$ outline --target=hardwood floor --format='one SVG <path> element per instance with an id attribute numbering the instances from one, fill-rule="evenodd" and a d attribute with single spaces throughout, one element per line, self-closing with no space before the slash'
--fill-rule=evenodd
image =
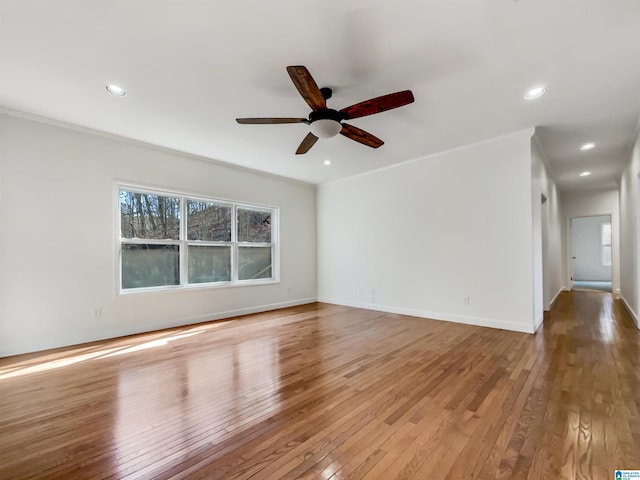
<path id="1" fill-rule="evenodd" d="M 640 469 L 640 333 L 622 306 L 604 292 L 564 292 L 537 335 L 529 335 L 322 304 L 317 304 L 76 347 L 0 360 L 0 479 L 332 479 L 613 479 L 614 469 Z"/>

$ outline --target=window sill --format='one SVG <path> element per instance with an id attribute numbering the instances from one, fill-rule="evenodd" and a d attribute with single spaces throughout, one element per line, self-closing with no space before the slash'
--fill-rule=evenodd
<path id="1" fill-rule="evenodd" d="M 230 288 L 245 287 L 265 285 L 272 285 L 281 283 L 279 279 L 266 279 L 264 280 L 245 280 L 234 282 L 204 283 L 200 284 L 179 285 L 152 287 L 148 287 L 121 289 L 118 291 L 118 295 L 128 295 L 144 293 L 171 292 L 181 292 L 199 290 L 214 290 Z"/>

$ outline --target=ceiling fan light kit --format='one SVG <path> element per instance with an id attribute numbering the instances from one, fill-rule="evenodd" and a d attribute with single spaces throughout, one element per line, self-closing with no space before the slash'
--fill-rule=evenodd
<path id="1" fill-rule="evenodd" d="M 319 119 L 310 123 L 310 130 L 316 137 L 321 138 L 330 138 L 335 136 L 339 134 L 342 129 L 342 124 L 338 121 L 331 119 Z"/>
<path id="2" fill-rule="evenodd" d="M 310 125 L 310 131 L 297 149 L 296 154 L 304 154 L 314 145 L 319 138 L 330 138 L 339 134 L 372 148 L 379 148 L 385 142 L 369 133 L 342 121 L 366 116 L 397 108 L 413 102 L 414 97 L 411 91 L 407 90 L 386 95 L 355 104 L 338 111 L 327 107 L 326 102 L 332 95 L 331 88 L 319 88 L 308 70 L 303 66 L 288 66 L 287 71 L 297 90 L 313 111 L 305 118 L 236 118 L 238 124 L 269 124 L 302 123 Z"/>

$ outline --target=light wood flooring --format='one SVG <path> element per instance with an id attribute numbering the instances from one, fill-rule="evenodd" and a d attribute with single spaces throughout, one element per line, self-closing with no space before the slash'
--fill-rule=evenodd
<path id="1" fill-rule="evenodd" d="M 613 479 L 614 469 L 640 469 L 640 334 L 622 305 L 605 292 L 564 292 L 536 336 L 324 304 L 314 304 L 239 318 L 0 360 L 0 479 L 303 479 Z"/>

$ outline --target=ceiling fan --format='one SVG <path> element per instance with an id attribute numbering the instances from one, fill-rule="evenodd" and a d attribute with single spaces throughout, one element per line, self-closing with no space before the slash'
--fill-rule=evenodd
<path id="1" fill-rule="evenodd" d="M 382 140 L 363 130 L 342 121 L 371 115 L 403 106 L 413 102 L 414 98 L 410 90 L 401 91 L 364 101 L 339 110 L 328 108 L 325 101 L 332 97 L 332 90 L 328 88 L 319 88 L 306 67 L 302 66 L 288 66 L 287 71 L 299 93 L 311 108 L 312 111 L 307 118 L 237 118 L 236 121 L 240 124 L 272 124 L 303 123 L 310 126 L 310 131 L 297 149 L 296 154 L 303 154 L 309 151 L 319 138 L 331 138 L 339 133 L 344 136 L 370 147 L 377 148 L 384 144 Z"/>

